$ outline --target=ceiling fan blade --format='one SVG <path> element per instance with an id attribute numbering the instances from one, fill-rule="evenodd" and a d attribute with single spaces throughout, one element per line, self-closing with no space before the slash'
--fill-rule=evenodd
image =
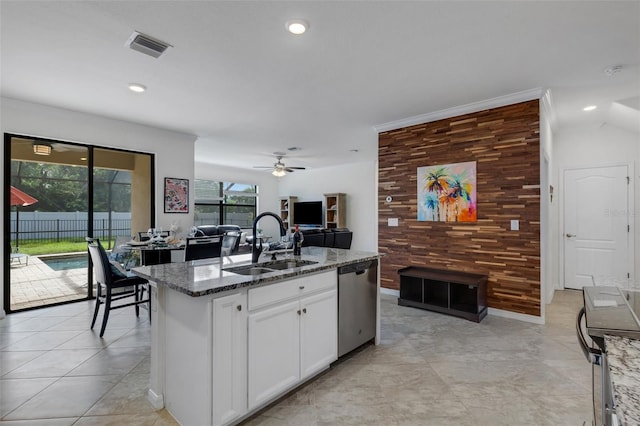
<path id="1" fill-rule="evenodd" d="M 298 170 L 305 170 L 306 168 L 307 167 L 302 167 L 288 166 L 288 168 Z"/>
<path id="2" fill-rule="evenodd" d="M 287 167 L 283 169 L 287 172 L 294 172 L 293 168 L 292 168 Z"/>

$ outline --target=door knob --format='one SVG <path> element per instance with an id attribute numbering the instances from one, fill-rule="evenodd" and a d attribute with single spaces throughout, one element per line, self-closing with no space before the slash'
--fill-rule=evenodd
<path id="1" fill-rule="evenodd" d="M 574 234 L 567 233 L 566 236 L 566 237 L 570 238 L 575 237 L 577 236 Z"/>

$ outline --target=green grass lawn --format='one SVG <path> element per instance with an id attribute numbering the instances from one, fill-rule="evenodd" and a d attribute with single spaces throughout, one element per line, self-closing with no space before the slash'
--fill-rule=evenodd
<path id="1" fill-rule="evenodd" d="M 50 242 L 34 241 L 26 240 L 24 241 L 20 241 L 19 252 L 30 255 L 39 255 L 54 254 L 76 252 L 87 252 L 87 243 L 84 241 L 70 241 Z M 102 241 L 101 239 L 101 244 L 107 249 L 112 246 L 115 240 L 112 240 L 110 245 L 108 240 Z"/>

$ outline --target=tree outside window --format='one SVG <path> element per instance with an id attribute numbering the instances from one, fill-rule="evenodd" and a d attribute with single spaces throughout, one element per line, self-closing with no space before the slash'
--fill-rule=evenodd
<path id="1" fill-rule="evenodd" d="M 258 191 L 256 185 L 195 179 L 195 225 L 221 225 L 226 224 L 237 225 L 243 228 L 250 228 L 256 215 Z"/>

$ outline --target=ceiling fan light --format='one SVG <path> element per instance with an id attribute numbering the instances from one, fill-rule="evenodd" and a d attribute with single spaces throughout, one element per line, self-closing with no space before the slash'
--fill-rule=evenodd
<path id="1" fill-rule="evenodd" d="M 281 177 L 285 175 L 286 173 L 284 169 L 279 168 L 275 168 L 272 172 L 272 176 L 273 175 L 277 177 Z"/>
<path id="2" fill-rule="evenodd" d="M 39 155 L 47 156 L 51 154 L 52 150 L 51 146 L 47 144 L 34 144 L 33 146 L 33 150 L 34 154 Z"/>

